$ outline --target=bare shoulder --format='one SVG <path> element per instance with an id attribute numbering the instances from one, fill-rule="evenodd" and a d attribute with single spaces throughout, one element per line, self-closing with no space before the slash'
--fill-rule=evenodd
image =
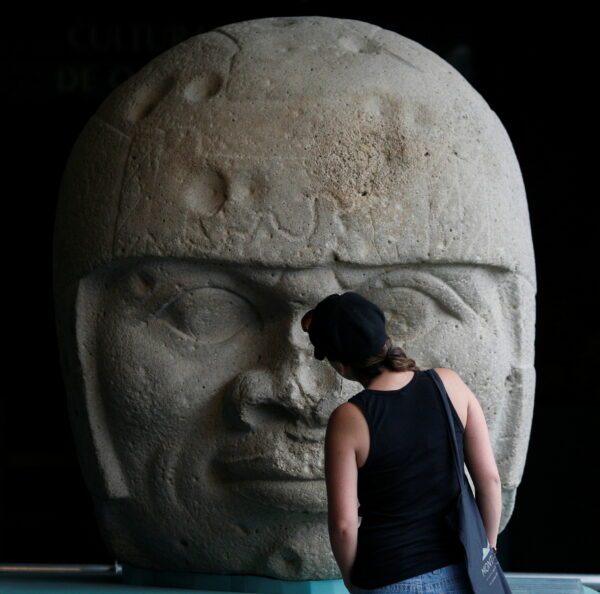
<path id="1" fill-rule="evenodd" d="M 435 368 L 443 383 L 455 409 L 464 426 L 466 426 L 469 406 L 471 400 L 475 398 L 473 393 L 460 377 L 458 373 L 453 370 L 446 368 Z"/>
<path id="2" fill-rule="evenodd" d="M 461 394 L 469 397 L 473 394 L 469 387 L 465 383 L 457 372 L 451 369 L 445 368 L 434 368 L 442 380 L 447 390 L 451 390 L 455 393 L 459 395 Z"/>
<path id="3" fill-rule="evenodd" d="M 368 456 L 370 445 L 370 438 L 368 424 L 360 408 L 355 404 L 348 402 L 337 407 L 330 416 L 327 428 L 325 441 L 326 447 L 326 458 L 330 458 L 335 451 L 352 450 L 356 463 L 359 468 L 364 464 Z"/>
<path id="4" fill-rule="evenodd" d="M 433 368 L 438 374 L 443 381 L 445 386 L 448 382 L 448 385 L 455 385 L 464 384 L 464 383 L 457 372 L 451 369 L 447 368 Z"/>
<path id="5" fill-rule="evenodd" d="M 353 430 L 362 426 L 367 423 L 359 407 L 349 402 L 347 402 L 338 406 L 330 415 L 327 428 L 330 431 L 352 432 Z"/>
<path id="6" fill-rule="evenodd" d="M 360 408 L 352 403 L 346 402 L 335 409 L 330 416 L 327 426 L 326 437 L 326 441 L 342 441 L 346 443 L 350 443 L 356 446 L 363 443 L 368 437 L 369 431 L 367 422 Z"/>

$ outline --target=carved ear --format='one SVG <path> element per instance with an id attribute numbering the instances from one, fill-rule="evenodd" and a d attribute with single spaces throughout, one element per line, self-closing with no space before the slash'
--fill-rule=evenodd
<path id="1" fill-rule="evenodd" d="M 517 488 L 520 484 L 525 464 L 528 444 L 530 435 L 533 411 L 533 399 L 535 387 L 535 370 L 532 365 L 525 367 L 519 367 L 512 365 L 510 374 L 506 381 L 506 410 L 510 412 L 510 417 L 506 418 L 495 440 L 495 452 L 502 481 L 502 501 L 503 507 L 500 529 L 503 530 L 511 516 L 515 503 Z"/>
<path id="2" fill-rule="evenodd" d="M 512 275 L 505 297 L 512 335 L 511 371 L 505 382 L 506 398 L 505 409 L 508 413 L 505 417 L 494 440 L 495 452 L 502 481 L 502 492 L 503 508 L 500 529 L 504 529 L 513 511 L 517 489 L 521 481 L 525 463 L 532 422 L 535 387 L 534 351 L 535 309 L 535 288 L 527 279 L 520 275 Z"/>
<path id="3" fill-rule="evenodd" d="M 103 292 L 105 288 L 101 273 L 96 272 L 80 280 L 73 288 L 71 298 L 67 300 L 72 306 L 65 308 L 70 319 L 60 332 L 63 349 L 63 366 L 68 393 L 71 424 L 75 439 L 80 465 L 87 485 L 96 499 L 111 499 L 128 497 L 128 488 L 106 419 L 106 414 L 97 374 L 96 337 Z"/>

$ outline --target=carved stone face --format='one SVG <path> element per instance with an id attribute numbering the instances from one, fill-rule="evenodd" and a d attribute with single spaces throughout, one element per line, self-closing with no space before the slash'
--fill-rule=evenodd
<path id="1" fill-rule="evenodd" d="M 107 100 L 79 139 L 65 175 L 56 235 L 58 317 L 75 435 L 106 539 L 119 559 L 139 566 L 218 573 L 264 574 L 284 579 L 325 579 L 338 575 L 328 542 L 322 453 L 325 423 L 331 411 L 359 389 L 316 359 L 299 323 L 304 312 L 329 293 L 354 290 L 382 306 L 391 335 L 421 367 L 446 366 L 457 370 L 483 401 L 503 481 L 507 521 L 524 464 L 533 398 L 533 317 L 535 281 L 526 203 L 518 166 L 504 129 L 482 99 L 445 62 L 407 39 L 362 23 L 329 19 L 268 19 L 238 24 L 190 40 L 155 61 Z"/>

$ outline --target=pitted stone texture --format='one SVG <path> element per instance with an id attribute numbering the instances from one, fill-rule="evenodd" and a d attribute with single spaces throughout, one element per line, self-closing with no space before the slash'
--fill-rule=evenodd
<path id="1" fill-rule="evenodd" d="M 68 242 L 63 273 L 74 279 L 117 256 L 182 255 L 262 263 L 265 243 L 274 238 L 282 245 L 269 257 L 281 265 L 307 266 L 336 259 L 349 262 L 386 263 L 429 261 L 492 264 L 517 270 L 533 281 L 534 275 L 527 211 L 521 175 L 506 131 L 485 102 L 452 67 L 417 43 L 361 22 L 299 17 L 283 27 L 278 18 L 235 24 L 191 39 L 159 57 L 121 87 L 105 102 L 80 137 L 65 178 L 64 195 L 78 194 L 78 203 L 66 200 L 60 217 L 73 219 L 70 228 L 83 248 L 77 258 Z"/>
<path id="2" fill-rule="evenodd" d="M 451 66 L 421 46 L 394 33 L 357 21 L 309 17 L 268 19 L 235 24 L 190 39 L 154 60 L 106 100 L 78 139 L 65 173 L 58 212 L 55 244 L 57 315 L 74 431 L 86 479 L 96 502 L 101 529 L 118 559 L 144 567 L 217 573 L 263 574 L 283 579 L 323 579 L 337 576 L 327 534 L 323 463 L 324 426 L 331 411 L 359 389 L 358 384 L 343 383 L 328 366 L 316 361 L 298 322 L 302 314 L 329 293 L 353 289 L 383 306 L 392 335 L 423 368 L 440 365 L 456 369 L 480 398 L 487 418 L 503 482 L 503 524 L 510 518 L 528 444 L 534 388 L 533 351 L 535 272 L 526 200 L 518 164 L 505 130 L 485 102 Z"/>

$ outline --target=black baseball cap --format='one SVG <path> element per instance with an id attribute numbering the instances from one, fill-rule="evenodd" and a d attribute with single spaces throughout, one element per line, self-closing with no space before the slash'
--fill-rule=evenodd
<path id="1" fill-rule="evenodd" d="M 322 361 L 326 357 L 330 360 L 351 364 L 359 363 L 381 351 L 387 339 L 384 314 L 378 306 L 353 291 L 340 294 L 332 294 L 321 301 L 316 307 L 305 314 L 302 320 L 302 327 L 309 335 L 310 340 L 314 347 L 314 357 Z"/>

